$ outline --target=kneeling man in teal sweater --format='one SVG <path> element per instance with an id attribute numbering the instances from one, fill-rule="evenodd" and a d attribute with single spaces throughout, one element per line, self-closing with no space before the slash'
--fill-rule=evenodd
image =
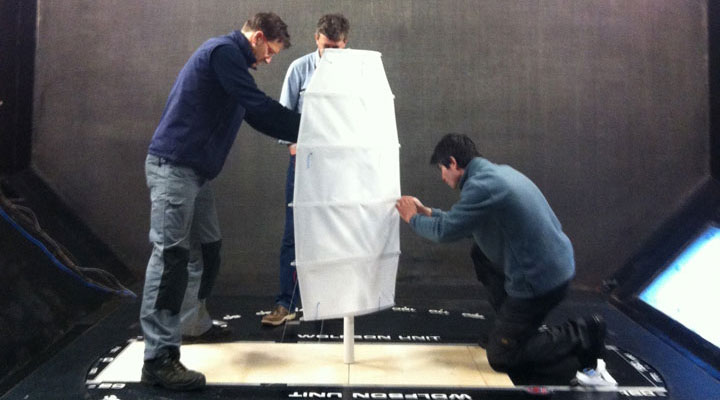
<path id="1" fill-rule="evenodd" d="M 533 376 L 536 371 L 546 371 L 557 365 L 574 365 L 578 368 L 600 368 L 595 364 L 604 349 L 605 323 L 599 315 L 571 320 L 561 325 L 539 329 L 547 315 L 566 295 L 569 283 L 576 272 L 572 245 L 543 194 L 530 179 L 510 166 L 496 164 L 482 157 L 470 137 L 459 134 L 449 134 L 444 136 L 436 146 L 429 163 L 439 168 L 442 180 L 453 189 L 460 189 L 460 199 L 447 211 L 426 207 L 416 197 L 404 196 L 395 204 L 401 217 L 419 235 L 435 242 L 450 242 L 470 237 L 473 241 L 471 255 L 478 279 L 486 288 L 489 301 L 496 313 L 494 324 L 487 338 L 480 341 L 486 349 L 489 362 L 493 369 L 508 373 L 513 377 Z"/>

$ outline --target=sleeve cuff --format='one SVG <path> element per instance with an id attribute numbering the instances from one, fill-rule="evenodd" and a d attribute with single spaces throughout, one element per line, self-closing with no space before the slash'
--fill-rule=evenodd
<path id="1" fill-rule="evenodd" d="M 418 218 L 422 215 L 418 213 L 417 213 L 411 217 L 409 221 L 409 225 L 414 228 L 415 223 L 417 219 Z"/>

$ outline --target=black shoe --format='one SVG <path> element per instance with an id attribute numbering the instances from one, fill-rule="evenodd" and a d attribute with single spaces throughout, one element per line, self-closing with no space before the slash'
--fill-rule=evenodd
<path id="1" fill-rule="evenodd" d="M 187 369 L 177 358 L 167 354 L 158 357 L 154 359 L 145 361 L 142 370 L 141 382 L 148 385 L 157 385 L 168 389 L 180 391 L 186 391 L 200 389 L 204 387 L 206 382 L 205 376 L 201 373 Z"/>
<path id="2" fill-rule="evenodd" d="M 607 327 L 603 317 L 594 313 L 591 317 L 578 320 L 578 326 L 581 330 L 581 337 L 584 339 L 582 345 L 580 360 L 583 368 L 596 368 L 596 363 L 598 359 L 604 358 L 605 342 Z"/>
<path id="3" fill-rule="evenodd" d="M 202 334 L 196 336 L 184 335 L 182 337 L 182 341 L 187 344 L 200 343 L 215 343 L 227 338 L 232 333 L 232 329 L 224 321 L 213 320 L 210 328 Z"/>
<path id="4" fill-rule="evenodd" d="M 607 326 L 603 317 L 597 314 L 593 314 L 587 321 L 587 327 L 591 342 L 590 347 L 590 353 L 595 359 L 599 359 L 603 358 L 605 347 L 605 340 L 607 332 Z"/>

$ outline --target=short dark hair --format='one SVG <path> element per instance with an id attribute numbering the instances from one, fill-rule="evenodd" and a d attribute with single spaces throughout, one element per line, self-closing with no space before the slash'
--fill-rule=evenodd
<path id="1" fill-rule="evenodd" d="M 317 33 L 325 35 L 329 39 L 333 41 L 347 40 L 350 27 L 349 21 L 340 13 L 335 14 L 327 14 L 322 16 L 317 23 Z"/>
<path id="2" fill-rule="evenodd" d="M 270 12 L 262 12 L 256 14 L 250 19 L 246 21 L 242 28 L 242 32 L 253 31 L 261 31 L 269 41 L 281 41 L 285 50 L 291 46 L 290 39 L 290 35 L 287 29 L 287 25 L 277 14 Z"/>
<path id="3" fill-rule="evenodd" d="M 474 142 L 465 134 L 452 133 L 448 133 L 439 141 L 434 150 L 430 160 L 431 165 L 443 164 L 447 168 L 450 164 L 450 156 L 454 157 L 459 167 L 464 169 L 473 158 L 481 156 L 476 147 Z"/>

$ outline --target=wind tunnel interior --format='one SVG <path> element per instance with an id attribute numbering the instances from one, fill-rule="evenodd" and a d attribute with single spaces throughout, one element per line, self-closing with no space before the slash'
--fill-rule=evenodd
<path id="1" fill-rule="evenodd" d="M 434 145 L 445 132 L 469 133 L 483 155 L 494 162 L 511 165 L 531 178 L 544 193 L 574 245 L 577 273 L 572 288 L 576 296 L 599 296 L 636 318 L 631 305 L 637 290 L 708 222 L 718 221 L 720 154 L 717 35 L 720 6 L 701 0 L 673 3 L 647 1 L 627 2 L 558 0 L 551 2 L 503 1 L 437 1 L 347 2 L 320 1 L 108 2 L 4 0 L 0 2 L 1 39 L 0 73 L 11 78 L 0 81 L 0 162 L 3 196 L 31 210 L 42 229 L 83 267 L 105 269 L 118 280 L 103 285 L 140 294 L 148 255 L 149 199 L 142 166 L 148 146 L 177 73 L 195 48 L 208 38 L 239 28 L 255 12 L 272 9 L 288 23 L 293 46 L 274 57 L 272 63 L 252 72 L 260 89 L 277 99 L 289 62 L 315 49 L 313 35 L 318 16 L 340 11 L 351 21 L 349 48 L 379 50 L 394 97 L 400 148 L 401 192 L 419 197 L 425 204 L 447 209 L 458 197 L 441 182 L 437 170 L 427 162 Z M 2 356 L 0 394 L 14 385 L 42 362 L 128 300 L 61 271 L 45 251 L 5 219 L 0 219 L 0 324 Z M 288 159 L 285 147 L 243 125 L 221 174 L 213 183 L 223 235 L 223 265 L 214 294 L 272 300 L 277 289 L 277 265 L 284 218 L 284 181 Z M 469 256 L 470 241 L 438 245 L 419 238 L 403 225 L 396 295 L 398 301 L 461 308 L 484 300 L 484 290 L 475 278 Z M 650 329 L 673 342 L 660 328 Z"/>

